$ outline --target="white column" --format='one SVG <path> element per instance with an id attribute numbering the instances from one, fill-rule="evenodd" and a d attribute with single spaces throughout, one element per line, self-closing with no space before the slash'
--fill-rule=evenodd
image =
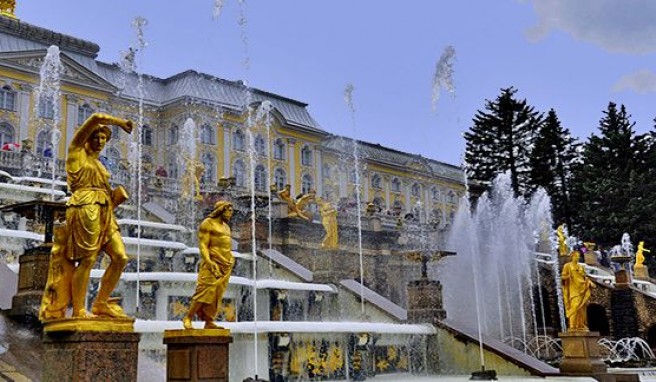
<path id="1" fill-rule="evenodd" d="M 362 187 L 363 193 L 362 198 L 363 198 L 362 202 L 367 203 L 370 201 L 369 196 L 369 175 L 368 171 L 363 171 L 362 174 L 361 182 L 363 182 Z"/>
<path id="2" fill-rule="evenodd" d="M 296 140 L 292 138 L 288 138 L 288 159 L 289 167 L 288 182 L 291 186 L 291 194 L 293 198 L 296 193 L 295 185 L 296 183 L 296 179 L 295 156 L 295 146 Z"/>
<path id="3" fill-rule="evenodd" d="M 339 196 L 340 198 L 347 197 L 347 192 L 348 188 L 347 188 L 349 172 L 348 174 L 348 168 L 344 168 L 347 166 L 338 166 L 340 167 L 339 172 Z"/>
<path id="4" fill-rule="evenodd" d="M 66 147 L 68 147 L 71 141 L 75 131 L 77 119 L 77 104 L 78 100 L 75 96 L 66 95 L 66 108 L 67 112 L 65 117 L 66 135 Z"/>
<path id="5" fill-rule="evenodd" d="M 385 197 L 385 207 L 388 211 L 390 208 L 390 189 L 391 185 L 390 178 L 388 177 L 384 177 Z"/>
<path id="6" fill-rule="evenodd" d="M 403 188 L 405 195 L 405 213 L 411 212 L 412 210 L 410 195 L 410 191 L 411 185 L 409 182 L 403 181 Z"/>
<path id="7" fill-rule="evenodd" d="M 231 136 L 230 132 L 230 128 L 227 124 L 223 124 L 223 132 L 224 136 L 223 143 L 223 150 L 224 160 L 223 177 L 230 177 L 230 157 L 231 149 L 230 140 Z"/>
<path id="8" fill-rule="evenodd" d="M 424 209 L 425 211 L 424 216 L 425 222 L 429 222 L 430 212 L 429 204 L 430 198 L 430 191 L 427 185 L 425 188 L 424 186 Z"/>
<path id="9" fill-rule="evenodd" d="M 32 89 L 29 85 L 23 85 L 20 92 L 18 94 L 18 103 L 19 127 L 19 137 L 18 142 L 28 138 L 28 125 L 30 113 L 30 96 Z"/>
<path id="10" fill-rule="evenodd" d="M 323 187 L 322 164 L 322 154 L 320 150 L 319 151 L 319 146 L 315 146 L 314 151 L 315 151 L 316 181 L 316 186 L 315 188 L 318 196 L 323 196 Z"/>

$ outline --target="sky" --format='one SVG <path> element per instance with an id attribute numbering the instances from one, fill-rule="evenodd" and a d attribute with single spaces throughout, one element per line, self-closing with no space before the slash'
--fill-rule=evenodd
<path id="1" fill-rule="evenodd" d="M 137 55 L 138 72 L 165 78 L 190 68 L 230 80 L 246 80 L 251 86 L 303 102 L 322 129 L 331 133 L 375 143 L 456 165 L 462 164 L 465 142 L 462 135 L 470 128 L 475 111 L 484 109 L 486 100 L 495 100 L 502 88 L 516 87 L 518 97 L 542 113 L 554 108 L 563 126 L 583 141 L 596 132 L 609 102 L 626 105 L 639 133 L 653 130 L 656 106 L 656 0 L 418 0 L 304 0 L 59 0 L 17 0 L 16 14 L 20 20 L 97 43 L 101 48 L 98 59 L 107 63 L 119 62 L 121 52 L 137 44 L 137 32 L 131 25 L 137 16 L 148 21 L 143 33 L 148 46 Z M 452 77 L 455 90 L 441 89 L 436 103 L 432 96 L 437 62 L 449 46 L 455 50 Z M 345 100 L 345 88 L 353 86 L 350 103 Z"/>

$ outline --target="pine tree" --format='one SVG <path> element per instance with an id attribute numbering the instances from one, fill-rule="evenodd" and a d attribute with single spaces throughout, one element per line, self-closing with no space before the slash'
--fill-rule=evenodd
<path id="1" fill-rule="evenodd" d="M 470 180 L 477 182 L 487 189 L 498 174 L 509 171 L 513 188 L 517 194 L 523 194 L 528 190 L 529 182 L 529 156 L 532 146 L 532 141 L 543 117 L 527 104 L 526 100 L 518 100 L 514 97 L 518 90 L 511 87 L 506 89 L 501 89 L 501 93 L 495 101 L 486 100 L 486 111 L 478 110 L 473 120 L 473 125 L 465 135 L 466 145 L 465 159 L 467 168 L 467 173 Z"/>
<path id="2" fill-rule="evenodd" d="M 562 127 L 555 110 L 551 109 L 539 129 L 530 158 L 531 168 L 531 188 L 534 190 L 540 187 L 544 188 L 551 197 L 553 209 L 554 220 L 557 224 L 564 223 L 571 227 L 573 210 L 570 198 L 572 182 L 573 171 L 581 162 L 579 152 L 580 145 L 570 134 L 569 130 Z"/>
<path id="3" fill-rule="evenodd" d="M 600 135 L 592 135 L 584 146 L 583 163 L 576 176 L 576 201 L 579 208 L 578 220 L 574 224 L 578 236 L 588 240 L 594 240 L 607 245 L 618 244 L 624 231 L 632 234 L 640 217 L 636 213 L 637 208 L 631 204 L 642 203 L 644 195 L 639 195 L 640 184 L 644 179 L 645 160 L 648 147 L 644 136 L 636 136 L 633 123 L 623 104 L 618 111 L 616 104 L 611 102 L 600 121 Z"/>

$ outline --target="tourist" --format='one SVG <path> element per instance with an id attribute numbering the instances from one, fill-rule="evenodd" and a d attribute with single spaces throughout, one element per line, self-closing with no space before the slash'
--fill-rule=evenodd
<path id="1" fill-rule="evenodd" d="M 595 284 L 586 276 L 585 269 L 583 265 L 579 263 L 580 255 L 580 251 L 571 251 L 571 261 L 565 264 L 562 271 L 563 295 L 568 322 L 569 330 L 580 330 L 587 331 L 587 305 L 591 295 L 591 289 Z"/>
<path id="2" fill-rule="evenodd" d="M 219 311 L 222 306 L 222 298 L 227 288 L 229 280 L 235 261 L 231 251 L 231 230 L 228 223 L 233 213 L 232 203 L 225 201 L 218 201 L 215 205 L 214 209 L 200 225 L 198 234 L 199 248 L 201 259 L 199 267 L 196 291 L 192 297 L 189 310 L 183 318 L 183 328 L 192 330 L 192 319 L 196 315 L 205 322 L 204 329 L 215 329 L 219 328 L 214 322 Z"/>

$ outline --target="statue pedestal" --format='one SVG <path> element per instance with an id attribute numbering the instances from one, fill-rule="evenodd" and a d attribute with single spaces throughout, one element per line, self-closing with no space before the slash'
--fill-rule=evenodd
<path id="1" fill-rule="evenodd" d="M 636 265 L 634 268 L 634 278 L 640 279 L 643 280 L 648 280 L 649 278 L 648 267 L 644 265 L 640 266 Z"/>
<path id="2" fill-rule="evenodd" d="M 560 365 L 560 369 L 563 374 L 572 375 L 589 375 L 602 374 L 606 372 L 606 364 L 602 361 L 598 343 L 599 337 L 599 332 L 581 331 L 568 331 L 558 334 L 562 341 L 563 349 L 563 359 Z"/>
<path id="3" fill-rule="evenodd" d="M 223 329 L 190 329 L 188 330 L 165 330 L 163 342 L 167 345 L 167 381 L 171 382 L 184 381 L 206 381 L 229 382 L 229 345 L 232 341 L 229 330 Z"/>
<path id="4" fill-rule="evenodd" d="M 47 382 L 74 381 L 137 381 L 138 349 L 140 334 L 132 332 L 73 331 L 55 331 L 44 333 L 43 338 L 44 347 L 43 360 L 43 374 L 42 381 Z"/>

